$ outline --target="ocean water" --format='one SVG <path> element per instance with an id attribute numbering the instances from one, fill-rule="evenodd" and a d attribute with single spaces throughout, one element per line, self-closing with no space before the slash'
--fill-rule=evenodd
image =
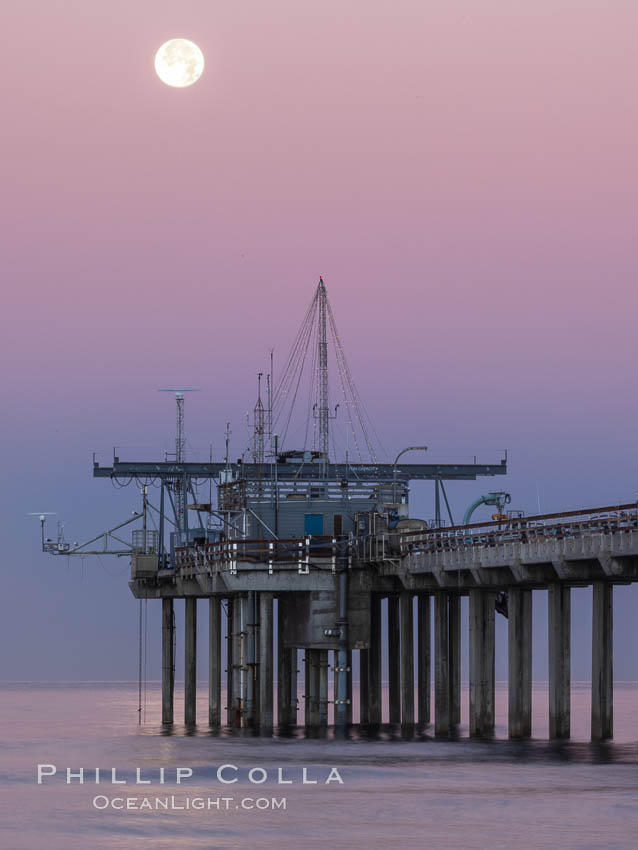
<path id="1" fill-rule="evenodd" d="M 291 737 L 269 739 L 228 732 L 213 736 L 203 724 L 191 735 L 177 724 L 170 736 L 159 725 L 159 684 L 147 686 L 145 722 L 138 726 L 136 683 L 0 684 L 2 715 L 0 778 L 0 850 L 94 850 L 142 848 L 258 848 L 445 848 L 638 848 L 638 683 L 615 684 L 615 741 L 602 744 L 588 742 L 590 685 L 575 683 L 572 689 L 572 741 L 551 744 L 547 740 L 547 687 L 541 683 L 533 688 L 534 740 L 517 744 L 506 740 L 507 691 L 504 683 L 497 686 L 496 737 L 490 742 L 468 741 L 466 724 L 461 726 L 459 740 L 434 740 L 431 728 L 407 741 L 389 726 L 373 741 L 355 729 L 348 741 L 306 739 L 301 728 Z M 37 764 L 55 765 L 58 772 L 37 785 Z M 84 783 L 66 783 L 66 769 L 84 769 Z M 198 716 L 206 721 L 205 683 L 201 683 Z M 176 768 L 191 769 L 194 774 L 176 785 Z M 463 723 L 467 724 L 467 687 L 463 688 Z M 334 767 L 343 781 L 325 782 Z M 268 778 L 261 784 L 250 782 L 248 771 L 257 768 L 254 779 Z M 222 776 L 237 782 L 223 785 L 216 774 L 223 764 Z M 115 778 L 127 784 L 111 784 L 111 768 L 116 768 Z M 136 784 L 136 768 L 141 778 L 153 784 Z M 95 785 L 95 767 L 100 768 L 100 783 Z M 164 784 L 160 784 L 160 768 L 164 768 Z M 176 718 L 182 706 L 176 698 Z"/>

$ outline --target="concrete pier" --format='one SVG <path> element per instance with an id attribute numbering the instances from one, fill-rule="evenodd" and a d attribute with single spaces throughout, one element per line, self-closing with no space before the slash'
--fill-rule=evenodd
<path id="1" fill-rule="evenodd" d="M 434 629 L 435 657 L 434 661 L 435 671 L 435 732 L 437 736 L 448 735 L 450 731 L 450 686 L 448 596 L 445 591 L 435 591 L 434 596 Z"/>
<path id="2" fill-rule="evenodd" d="M 346 713 L 348 726 L 352 724 L 353 706 L 353 691 L 352 654 L 352 650 L 347 650 L 347 664 L 348 668 L 347 673 L 347 680 L 346 687 L 348 703 Z"/>
<path id="3" fill-rule="evenodd" d="M 369 725 L 369 681 L 368 673 L 369 659 L 369 649 L 363 649 L 359 651 L 359 679 L 360 723 L 365 726 Z"/>
<path id="4" fill-rule="evenodd" d="M 401 724 L 400 660 L 400 632 L 399 597 L 394 595 L 388 597 L 388 633 L 387 637 L 389 682 L 389 724 Z"/>
<path id="5" fill-rule="evenodd" d="M 185 652 L 184 673 L 185 679 L 184 702 L 184 721 L 186 726 L 194 726 L 196 722 L 196 635 L 197 599 L 193 597 L 186 597 L 185 602 Z"/>
<path id="6" fill-rule="evenodd" d="M 548 588 L 549 663 L 549 734 L 551 739 L 563 739 L 570 737 L 570 646 L 571 608 L 570 587 L 553 582 Z"/>
<path id="7" fill-rule="evenodd" d="M 450 594 L 448 602 L 449 630 L 449 676 L 450 698 L 450 726 L 459 726 L 461 719 L 461 598 L 459 594 Z"/>
<path id="8" fill-rule="evenodd" d="M 367 677 L 369 698 L 368 713 L 368 721 L 371 726 L 379 726 L 382 721 L 382 653 L 381 644 L 382 636 L 381 613 L 381 596 L 372 593 L 370 600 L 370 642 L 367 656 L 368 660 L 368 673 Z"/>
<path id="9" fill-rule="evenodd" d="M 242 666 L 244 674 L 244 695 L 243 726 L 252 727 L 256 726 L 256 670 L 257 648 L 256 644 L 257 622 L 257 594 L 253 591 L 249 591 L 246 596 L 242 598 L 242 623 L 244 658 Z"/>
<path id="10" fill-rule="evenodd" d="M 232 726 L 234 714 L 233 703 L 233 642 L 232 638 L 233 632 L 233 619 L 234 608 L 232 599 L 226 599 L 227 622 L 226 641 L 226 722 L 228 726 Z"/>
<path id="11" fill-rule="evenodd" d="M 531 738 L 532 724 L 532 590 L 510 586 L 508 593 L 508 726 L 510 738 Z"/>
<path id="12" fill-rule="evenodd" d="M 284 641 L 284 616 L 285 600 L 280 596 L 278 600 L 277 653 L 278 665 L 277 684 L 278 725 L 283 728 L 288 728 L 296 725 L 297 719 L 297 651 L 286 647 Z"/>
<path id="13" fill-rule="evenodd" d="M 491 737 L 494 731 L 495 664 L 495 593 L 479 589 L 471 589 L 469 593 L 469 635 L 470 737 Z"/>
<path id="14" fill-rule="evenodd" d="M 320 726 L 324 727 L 328 725 L 329 690 L 328 686 L 329 678 L 329 657 L 328 650 L 318 650 L 319 678 L 319 714 L 318 718 Z"/>
<path id="15" fill-rule="evenodd" d="M 215 728 L 220 726 L 222 709 L 221 702 L 221 669 L 222 665 L 221 626 L 221 599 L 218 595 L 209 598 L 209 726 Z"/>
<path id="16" fill-rule="evenodd" d="M 162 723 L 168 725 L 173 723 L 174 687 L 174 672 L 175 668 L 174 649 L 174 614 L 172 598 L 163 597 L 162 602 Z"/>
<path id="17" fill-rule="evenodd" d="M 413 615 L 413 597 L 411 593 L 403 592 L 400 598 L 400 620 L 401 636 L 400 641 L 401 663 L 401 725 L 411 727 L 414 723 L 414 644 Z"/>
<path id="18" fill-rule="evenodd" d="M 592 695 L 591 718 L 591 736 L 593 740 L 605 740 L 613 737 L 613 584 L 598 581 L 593 584 L 592 658 Z"/>
<path id="19" fill-rule="evenodd" d="M 259 706 L 258 714 L 260 727 L 265 733 L 273 730 L 273 667 L 274 663 L 273 652 L 273 593 L 261 592 L 259 596 Z"/>
<path id="20" fill-rule="evenodd" d="M 430 682 L 431 672 L 431 647 L 430 598 L 430 594 L 419 594 L 417 608 L 417 651 L 418 655 L 417 664 L 418 683 L 417 687 L 418 699 L 418 712 L 417 716 L 419 724 L 426 725 L 430 723 L 430 694 L 431 686 Z"/>
<path id="21" fill-rule="evenodd" d="M 307 728 L 314 728 L 318 727 L 320 722 L 319 713 L 320 667 L 319 650 L 311 649 L 305 649 L 305 724 Z"/>
<path id="22" fill-rule="evenodd" d="M 231 703 L 232 709 L 230 725 L 239 728 L 242 724 L 243 705 L 245 694 L 245 688 L 243 664 L 243 645 L 244 627 L 242 597 L 236 594 L 232 599 L 232 623 L 233 627 L 231 636 L 232 656 L 232 698 Z"/>

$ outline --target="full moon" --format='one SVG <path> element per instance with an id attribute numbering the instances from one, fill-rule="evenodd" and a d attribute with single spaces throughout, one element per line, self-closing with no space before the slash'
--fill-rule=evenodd
<path id="1" fill-rule="evenodd" d="M 155 55 L 155 70 L 161 81 L 170 86 L 180 88 L 190 86 L 198 80 L 204 70 L 204 59 L 202 51 L 195 43 L 183 38 L 177 38 L 164 42 Z"/>

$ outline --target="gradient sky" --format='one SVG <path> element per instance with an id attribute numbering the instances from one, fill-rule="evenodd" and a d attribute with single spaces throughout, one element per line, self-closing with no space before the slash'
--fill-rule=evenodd
<path id="1" fill-rule="evenodd" d="M 0 40 L 0 238 L 4 480 L 2 504 L 5 586 L 11 604 L 2 617 L 3 644 L 14 646 L 0 673 L 2 679 L 135 677 L 135 605 L 123 575 L 116 579 L 93 561 L 74 565 L 38 554 L 38 522 L 24 516 L 30 510 L 57 510 L 73 540 L 125 518 L 138 500 L 90 477 L 92 450 L 106 462 L 114 444 L 160 455 L 173 436 L 173 403 L 154 389 L 175 384 L 203 387 L 203 394 L 188 399 L 187 426 L 192 448 L 221 455 L 225 422 L 232 420 L 234 454 L 245 448 L 245 413 L 254 402 L 255 373 L 266 366 L 269 347 L 283 360 L 320 274 L 324 275 L 358 386 L 390 455 L 407 445 L 426 441 L 433 456 L 465 456 L 509 448 L 512 504 L 529 512 L 634 500 L 638 491 L 636 365 L 636 231 L 638 120 L 638 5 L 632 0 L 498 0 L 286 1 L 233 3 L 100 0 L 23 0 L 5 5 Z M 204 50 L 207 66 L 202 80 L 187 90 L 168 89 L 153 74 L 157 46 L 174 35 L 191 38 Z M 637 679 L 634 589 L 617 590 L 617 641 L 632 649 L 615 659 L 618 678 Z M 589 677 L 588 591 L 577 592 L 573 677 Z M 457 512 L 500 480 L 450 485 L 450 497 Z M 432 516 L 431 488 L 413 487 L 414 514 Z M 544 636 L 540 633 L 536 675 L 545 678 Z M 127 569 L 120 562 L 104 565 L 110 574 Z"/>

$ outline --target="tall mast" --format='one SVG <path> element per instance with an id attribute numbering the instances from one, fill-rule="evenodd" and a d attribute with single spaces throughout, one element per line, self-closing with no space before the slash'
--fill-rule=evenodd
<path id="1" fill-rule="evenodd" d="M 327 458 L 329 454 L 329 408 L 328 385 L 328 361 L 327 338 L 327 296 L 325 287 L 322 277 L 320 277 L 318 292 L 318 336 L 319 390 L 319 409 L 318 413 L 319 423 L 319 451 Z"/>
<path id="2" fill-rule="evenodd" d="M 254 463 L 259 464 L 263 464 L 265 460 L 265 409 L 261 399 L 261 386 L 262 372 L 258 373 L 258 397 L 254 409 L 253 455 Z"/>
<path id="3" fill-rule="evenodd" d="M 200 391 L 198 389 L 188 388 L 173 388 L 169 389 L 160 389 L 159 392 L 173 392 L 176 400 L 176 426 L 175 449 L 175 464 L 182 464 L 186 461 L 184 418 L 184 392 Z M 185 532 L 187 527 L 186 509 L 187 483 L 186 476 L 182 474 L 177 476 L 173 484 L 175 518 L 176 522 L 176 529 L 180 532 Z"/>

